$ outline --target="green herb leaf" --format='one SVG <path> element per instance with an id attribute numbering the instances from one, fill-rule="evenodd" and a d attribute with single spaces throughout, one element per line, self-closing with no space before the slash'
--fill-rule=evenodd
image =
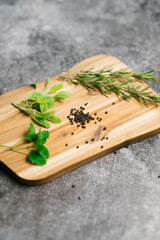
<path id="1" fill-rule="evenodd" d="M 62 83 L 58 83 L 60 84 L 57 84 L 53 86 L 52 87 L 49 91 L 49 93 L 54 93 L 63 88 L 64 85 Z"/>
<path id="2" fill-rule="evenodd" d="M 41 96 L 43 96 L 42 93 L 38 92 L 34 92 L 30 94 L 29 93 L 28 99 L 36 100 Z"/>
<path id="3" fill-rule="evenodd" d="M 36 89 L 37 87 L 37 85 L 34 79 L 32 77 L 31 79 L 33 83 L 34 88 Z"/>
<path id="4" fill-rule="evenodd" d="M 36 103 L 31 106 L 39 111 L 40 111 L 40 104 L 36 102 Z"/>
<path id="5" fill-rule="evenodd" d="M 54 100 L 53 98 L 53 102 L 51 102 L 47 103 L 47 107 L 48 109 L 53 107 L 54 105 Z"/>
<path id="6" fill-rule="evenodd" d="M 53 98 L 54 97 L 42 95 L 38 97 L 37 102 L 41 104 L 53 102 L 54 101 Z"/>
<path id="7" fill-rule="evenodd" d="M 55 111 L 51 111 L 43 114 L 44 118 L 46 116 L 53 116 L 54 115 L 56 111 L 54 110 Z"/>
<path id="8" fill-rule="evenodd" d="M 37 116 L 38 114 L 34 115 L 33 114 L 32 118 L 35 122 L 45 127 L 46 128 L 50 128 L 50 124 L 47 122 L 49 121 L 47 121 L 41 117 L 41 118 Z"/>
<path id="9" fill-rule="evenodd" d="M 28 100 L 26 103 L 29 108 L 33 106 L 32 105 Z"/>
<path id="10" fill-rule="evenodd" d="M 42 166 L 46 164 L 46 159 L 41 156 L 38 151 L 34 150 L 31 150 L 28 157 L 29 157 L 30 160 L 32 164 L 40 166 Z"/>
<path id="11" fill-rule="evenodd" d="M 43 137 L 41 129 L 38 130 L 40 131 L 36 134 L 36 138 L 35 138 L 37 146 L 38 145 L 42 145 L 42 141 Z"/>
<path id="12" fill-rule="evenodd" d="M 42 134 L 42 144 L 45 144 L 47 139 L 48 137 L 49 139 L 49 131 L 45 130 L 41 132 Z"/>
<path id="13" fill-rule="evenodd" d="M 44 104 L 40 104 L 40 109 L 42 113 L 45 113 L 47 111 L 48 107 L 47 103 L 42 103 Z"/>
<path id="14" fill-rule="evenodd" d="M 35 140 L 36 135 L 35 130 L 33 123 L 30 123 L 30 128 L 29 126 L 28 132 L 27 139 L 32 142 L 34 140 Z"/>
<path id="15" fill-rule="evenodd" d="M 48 159 L 49 157 L 49 152 L 47 148 L 45 146 L 41 145 L 38 145 L 36 146 L 39 153 L 43 158 Z"/>
<path id="16" fill-rule="evenodd" d="M 61 119 L 54 115 L 50 116 L 46 116 L 48 115 L 44 116 L 45 119 L 54 123 L 57 123 L 55 124 L 61 123 Z"/>
<path id="17" fill-rule="evenodd" d="M 49 77 L 46 81 L 46 84 L 44 90 L 43 89 L 42 93 L 46 93 L 48 91 L 50 82 L 50 78 Z"/>
<path id="18" fill-rule="evenodd" d="M 61 91 L 57 93 L 54 97 L 55 99 L 60 100 L 65 100 L 63 99 L 68 98 L 72 96 L 72 93 L 65 91 Z"/>

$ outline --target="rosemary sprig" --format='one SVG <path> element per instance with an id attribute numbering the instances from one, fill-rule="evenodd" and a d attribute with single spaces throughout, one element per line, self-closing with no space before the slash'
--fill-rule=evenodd
<path id="1" fill-rule="evenodd" d="M 145 73 L 145 72 L 136 73 L 127 69 L 121 69 L 117 71 L 113 71 L 113 69 L 109 67 L 102 68 L 104 69 L 94 71 L 93 67 L 92 69 L 82 70 L 77 73 L 68 73 L 67 75 L 59 77 L 59 80 L 67 80 L 71 83 L 75 85 L 79 85 L 80 84 L 88 90 L 98 90 L 102 94 L 108 97 L 108 95 L 114 92 L 123 99 L 127 101 L 133 97 L 134 98 L 143 103 L 147 106 L 149 102 L 156 105 L 160 102 L 160 96 L 153 93 L 152 88 L 149 92 L 150 86 L 149 82 L 155 81 L 158 82 L 157 78 L 153 76 L 153 70 Z M 140 82 L 145 81 L 149 86 L 145 87 L 143 85 L 135 83 L 135 80 Z"/>

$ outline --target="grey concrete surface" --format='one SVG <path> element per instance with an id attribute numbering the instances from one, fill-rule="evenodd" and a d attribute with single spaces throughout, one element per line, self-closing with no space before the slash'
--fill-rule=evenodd
<path id="1" fill-rule="evenodd" d="M 0 240 L 98 240 L 160 240 L 160 177 L 160 134 L 156 136 L 126 148 L 119 149 L 116 154 L 112 153 L 46 184 L 41 186 L 31 187 L 24 186 L 12 179 L 4 170 L 0 168 Z M 9 90 L 31 83 L 29 77 L 34 77 L 37 82 L 62 72 L 87 57 L 98 54 L 108 54 L 116 56 L 137 71 L 155 69 L 155 75 L 160 77 L 160 0 L 68 0 L 24 0 L 0 0 L 0 89 L 1 95 Z M 160 93 L 160 83 L 151 85 L 156 91 Z"/>

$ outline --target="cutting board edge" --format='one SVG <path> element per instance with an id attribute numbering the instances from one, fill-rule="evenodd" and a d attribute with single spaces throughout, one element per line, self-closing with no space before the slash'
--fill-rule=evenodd
<path id="1" fill-rule="evenodd" d="M 45 178 L 38 179 L 34 180 L 31 180 L 23 178 L 14 172 L 6 165 L 1 161 L 0 160 L 0 165 L 8 172 L 17 180 L 21 183 L 31 186 L 40 185 L 44 184 L 65 174 L 78 168 L 88 163 L 106 155 L 124 147 L 141 141 L 160 133 L 160 128 L 159 128 L 152 131 L 145 133 L 142 135 L 135 137 L 136 138 L 127 139 L 121 143 L 118 144 L 95 155 L 91 156 L 90 157 L 79 162 L 73 165 L 63 169 L 60 171 L 52 175 L 48 176 Z"/>

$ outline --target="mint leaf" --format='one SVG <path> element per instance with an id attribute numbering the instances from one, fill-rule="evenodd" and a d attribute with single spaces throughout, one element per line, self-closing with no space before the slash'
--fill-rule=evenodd
<path id="1" fill-rule="evenodd" d="M 46 164 L 46 159 L 41 156 L 38 151 L 34 150 L 31 150 L 28 157 L 29 157 L 29 161 L 30 160 L 32 164 L 40 166 L 42 166 Z"/>
<path id="2" fill-rule="evenodd" d="M 40 104 L 36 102 L 36 103 L 32 105 L 32 107 L 38 110 L 40 110 Z"/>
<path id="3" fill-rule="evenodd" d="M 45 119 L 54 123 L 57 123 L 55 124 L 61 123 L 61 119 L 54 115 L 50 116 L 46 116 L 48 115 L 44 116 Z"/>
<path id="4" fill-rule="evenodd" d="M 41 117 L 41 118 L 37 116 L 38 114 L 37 115 L 33 115 L 32 118 L 35 122 L 45 127 L 46 128 L 50 128 L 50 124 L 47 122 L 49 121 L 47 121 Z"/>
<path id="5" fill-rule="evenodd" d="M 37 102 L 41 104 L 42 102 L 42 104 L 45 103 L 53 102 L 54 101 L 53 97 L 49 96 L 42 95 L 38 97 Z"/>
<path id="6" fill-rule="evenodd" d="M 47 103 L 42 103 L 44 104 L 40 104 L 40 109 L 42 113 L 45 113 L 47 111 L 48 107 Z"/>
<path id="7" fill-rule="evenodd" d="M 65 100 L 63 99 L 68 98 L 72 96 L 72 93 L 65 91 L 61 91 L 57 93 L 54 97 L 55 99 L 60 100 Z"/>
<path id="8" fill-rule="evenodd" d="M 29 126 L 28 132 L 27 139 L 32 142 L 35 138 L 36 137 L 35 130 L 33 123 L 30 123 L 30 128 Z"/>
<path id="9" fill-rule="evenodd" d="M 49 157 L 49 152 L 47 148 L 45 146 L 41 145 L 38 145 L 36 146 L 39 153 L 43 158 L 48 159 Z"/>
<path id="10" fill-rule="evenodd" d="M 54 106 L 54 100 L 53 98 L 53 102 L 51 102 L 47 103 L 47 107 L 48 109 Z"/>
<path id="11" fill-rule="evenodd" d="M 53 86 L 52 87 L 49 91 L 49 93 L 54 93 L 63 88 L 64 85 L 62 83 L 58 83 L 60 84 L 57 84 Z"/>
<path id="12" fill-rule="evenodd" d="M 49 139 L 49 131 L 45 130 L 41 132 L 42 134 L 42 144 L 45 144 L 47 139 L 48 137 Z"/>
<path id="13" fill-rule="evenodd" d="M 41 92 L 46 93 L 48 91 L 50 82 L 50 78 L 49 77 L 46 81 L 46 84 L 44 90 Z"/>
<path id="14" fill-rule="evenodd" d="M 54 115 L 56 111 L 54 110 L 55 111 L 51 111 L 43 114 L 44 118 L 46 116 L 50 116 Z"/>
<path id="15" fill-rule="evenodd" d="M 28 99 L 37 100 L 41 95 L 44 96 L 39 92 L 32 92 L 34 93 L 29 94 Z"/>
<path id="16" fill-rule="evenodd" d="M 30 107 L 33 105 L 28 101 L 26 101 L 27 106 Z"/>
<path id="17" fill-rule="evenodd" d="M 42 143 L 43 137 L 42 132 L 40 128 L 39 131 L 36 135 L 36 139 L 35 137 L 36 143 L 38 145 L 42 145 Z"/>

